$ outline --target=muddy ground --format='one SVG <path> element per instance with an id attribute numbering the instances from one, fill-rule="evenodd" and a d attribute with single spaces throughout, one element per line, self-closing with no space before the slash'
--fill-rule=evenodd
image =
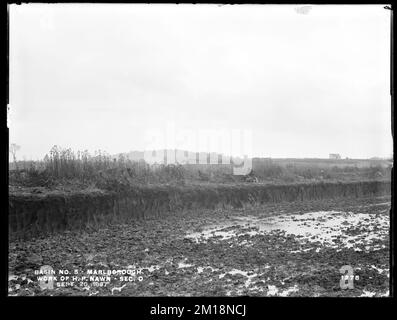
<path id="1" fill-rule="evenodd" d="M 20 295 L 171 296 L 364 296 L 389 296 L 389 222 L 390 196 L 377 198 L 343 199 L 271 204 L 258 207 L 230 210 L 195 210 L 118 225 L 113 225 L 102 229 L 73 232 L 67 231 L 52 236 L 25 241 L 11 241 L 9 247 L 9 295 Z M 43 265 L 51 266 L 54 271 L 55 281 L 39 281 L 43 274 L 37 274 Z M 341 282 L 342 274 L 340 270 L 343 266 L 352 272 Z"/>

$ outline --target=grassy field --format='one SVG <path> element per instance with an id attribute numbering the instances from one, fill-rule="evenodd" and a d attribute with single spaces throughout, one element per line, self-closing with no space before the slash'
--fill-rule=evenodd
<path id="1" fill-rule="evenodd" d="M 59 187 L 73 188 L 77 189 L 91 187 L 103 189 L 113 189 L 118 185 L 178 184 L 229 183 L 239 183 L 248 181 L 262 183 L 282 183 L 332 181 L 357 181 L 374 179 L 379 180 L 390 180 L 391 170 L 391 162 L 384 160 L 363 160 L 295 159 L 264 159 L 254 158 L 252 171 L 249 176 L 237 176 L 232 174 L 232 165 L 217 164 L 163 165 L 150 165 L 143 161 L 133 161 L 120 154 L 117 159 L 104 152 L 99 151 L 92 155 L 85 151 L 74 152 L 70 149 L 64 149 L 54 146 L 42 161 L 22 161 L 10 163 L 9 182 L 10 186 L 29 187 L 43 187 L 49 189 L 55 189 Z"/>

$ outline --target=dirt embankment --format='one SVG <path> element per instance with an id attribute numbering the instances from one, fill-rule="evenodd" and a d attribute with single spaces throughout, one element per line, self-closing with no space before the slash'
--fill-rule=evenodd
<path id="1" fill-rule="evenodd" d="M 344 197 L 363 197 L 368 196 L 391 195 L 391 183 L 384 181 L 363 181 L 348 183 L 327 183 L 280 185 L 243 184 L 229 185 L 181 186 L 150 186 L 120 190 L 116 192 L 111 192 L 99 190 L 87 192 L 80 192 L 67 194 L 59 193 L 36 194 L 10 193 L 9 198 L 9 223 L 10 237 L 33 237 L 67 229 L 76 229 L 102 225 L 112 222 L 125 222 L 131 219 L 140 219 L 150 216 L 155 216 L 179 210 L 198 208 L 240 208 L 259 205 L 265 203 L 271 203 L 326 199 Z"/>

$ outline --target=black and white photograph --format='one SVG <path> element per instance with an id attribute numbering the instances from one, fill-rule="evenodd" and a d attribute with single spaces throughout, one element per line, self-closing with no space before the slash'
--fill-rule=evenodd
<path id="1" fill-rule="evenodd" d="M 392 5 L 253 4 L 43 3 L 8 3 L 8 99 L 7 110 L 8 146 L 8 297 L 58 296 L 105 297 L 260 297 L 270 300 L 276 297 L 392 298 L 392 175 L 393 161 L 392 106 Z M 154 305 L 149 315 L 173 315 L 175 319 L 187 313 L 240 316 L 246 313 L 245 305 L 202 305 L 194 309 Z"/>

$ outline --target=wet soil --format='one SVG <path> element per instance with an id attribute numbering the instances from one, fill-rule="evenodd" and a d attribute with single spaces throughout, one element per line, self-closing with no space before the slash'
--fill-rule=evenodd
<path id="1" fill-rule="evenodd" d="M 390 197 L 326 200 L 271 204 L 244 209 L 189 210 L 166 216 L 85 231 L 66 231 L 55 235 L 23 241 L 11 241 L 9 245 L 9 295 L 87 295 L 106 296 L 110 295 L 133 296 L 335 296 L 388 296 L 390 279 L 389 272 L 389 229 Z M 57 278 L 52 289 L 44 287 L 39 281 L 37 273 L 43 265 L 51 266 L 56 273 Z M 119 273 L 104 277 L 111 270 L 130 271 L 124 279 Z M 340 269 L 346 265 L 351 272 L 344 279 Z M 70 277 L 62 282 L 60 276 Z M 76 276 L 77 281 L 72 281 L 72 276 Z"/>

